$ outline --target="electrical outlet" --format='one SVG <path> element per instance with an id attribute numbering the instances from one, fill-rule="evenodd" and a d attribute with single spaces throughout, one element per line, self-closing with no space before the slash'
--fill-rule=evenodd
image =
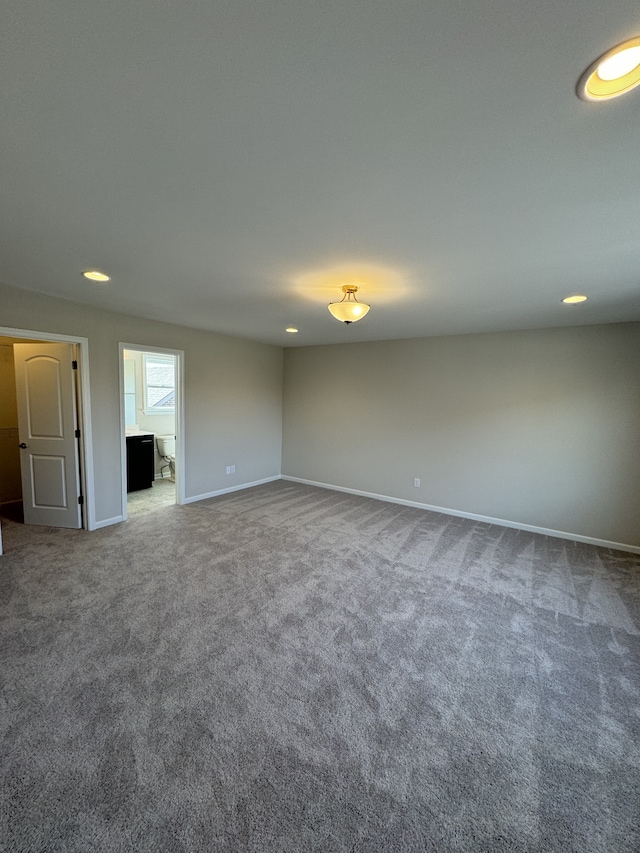
<path id="1" fill-rule="evenodd" d="M 236 470 L 236 468 L 235 463 L 234 465 L 230 465 L 226 466 L 226 473 L 227 475 L 234 474 Z"/>
<path id="2" fill-rule="evenodd" d="M 421 482 L 420 478 L 414 478 L 414 487 L 419 488 L 421 484 Z"/>

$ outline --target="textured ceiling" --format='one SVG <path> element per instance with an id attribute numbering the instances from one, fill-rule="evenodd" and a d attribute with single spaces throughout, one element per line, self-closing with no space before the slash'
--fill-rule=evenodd
<path id="1" fill-rule="evenodd" d="M 605 104 L 585 104 L 575 96 L 575 85 L 583 70 L 606 49 L 640 32 L 638 0 L 553 2 L 524 0 L 385 0 L 261 1 L 127 0 L 2 0 L 0 36 L 0 281 L 109 309 L 283 345 L 331 343 L 640 319 L 640 89 Z M 337 323 L 326 310 L 347 280 L 359 283 L 361 298 L 373 306 L 366 319 L 347 328 Z M 80 271 L 97 265 L 114 277 L 108 286 L 85 282 Z M 577 290 L 591 297 L 583 306 L 561 306 L 560 298 Z M 296 337 L 283 332 L 292 322 L 301 330 Z"/>

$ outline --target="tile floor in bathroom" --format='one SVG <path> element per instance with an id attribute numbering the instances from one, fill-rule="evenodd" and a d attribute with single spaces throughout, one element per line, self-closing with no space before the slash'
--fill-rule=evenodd
<path id="1" fill-rule="evenodd" d="M 127 498 L 127 513 L 129 518 L 155 511 L 165 506 L 176 503 L 176 497 L 175 482 L 167 478 L 154 481 L 151 488 L 128 493 Z"/>

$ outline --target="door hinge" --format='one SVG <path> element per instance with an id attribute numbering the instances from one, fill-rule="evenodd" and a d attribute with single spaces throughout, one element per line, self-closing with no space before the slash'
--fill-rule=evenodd
<path id="1" fill-rule="evenodd" d="M 77 370 L 78 368 L 78 364 L 77 360 L 73 360 L 72 363 L 72 368 L 73 370 Z"/>
<path id="2" fill-rule="evenodd" d="M 78 503 L 79 505 L 83 505 L 84 503 L 84 496 L 82 495 L 81 494 L 78 498 Z"/>
<path id="3" fill-rule="evenodd" d="M 75 437 L 78 438 L 82 435 L 81 434 L 80 429 L 76 429 L 75 432 Z"/>

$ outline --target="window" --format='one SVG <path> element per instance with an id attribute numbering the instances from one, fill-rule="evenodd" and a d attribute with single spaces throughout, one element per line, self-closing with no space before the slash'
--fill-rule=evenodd
<path id="1" fill-rule="evenodd" d="M 160 356 L 144 354 L 144 378 L 145 414 L 172 414 L 175 410 L 175 365 L 173 356 Z"/>

